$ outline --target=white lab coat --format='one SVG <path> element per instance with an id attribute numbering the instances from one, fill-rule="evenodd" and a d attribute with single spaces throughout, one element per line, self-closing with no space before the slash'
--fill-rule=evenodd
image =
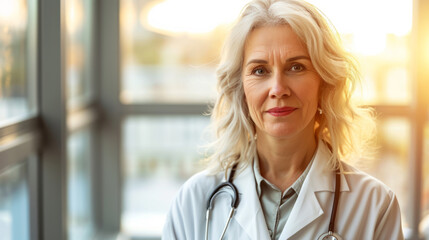
<path id="1" fill-rule="evenodd" d="M 346 240 L 376 239 L 385 240 L 403 239 L 399 206 L 395 194 L 384 184 L 372 177 L 345 164 L 346 170 L 350 172 L 341 176 L 340 196 L 334 230 Z M 330 155 L 328 148 L 323 143 L 319 143 L 318 149 L 309 173 L 304 182 L 299 195 L 280 236 L 280 240 L 293 239 L 307 240 L 316 239 L 323 233 L 327 233 L 331 214 L 335 184 L 335 174 L 325 164 Z M 170 210 L 164 227 L 162 239 L 169 240 L 203 240 L 205 235 L 205 218 L 207 203 L 210 194 L 217 185 L 225 180 L 224 174 L 210 175 L 205 172 L 201 172 L 192 177 L 184 184 L 173 203 Z M 233 182 L 239 190 L 240 202 L 226 232 L 224 239 L 263 240 L 270 238 L 256 190 L 252 166 L 250 165 L 237 172 Z M 225 225 L 230 208 L 230 198 L 228 194 L 221 194 L 216 198 L 209 227 L 209 239 L 218 239 Z"/>

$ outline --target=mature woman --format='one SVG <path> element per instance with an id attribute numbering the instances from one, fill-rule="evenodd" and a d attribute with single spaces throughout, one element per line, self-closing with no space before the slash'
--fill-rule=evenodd
<path id="1" fill-rule="evenodd" d="M 217 138 L 212 145 L 208 169 L 194 176 L 185 183 L 171 207 L 164 229 L 163 239 L 283 239 L 353 239 L 403 239 L 399 206 L 394 193 L 382 183 L 350 165 L 352 161 L 361 158 L 363 153 L 367 152 L 374 126 L 370 110 L 354 106 L 350 99 L 354 87 L 359 77 L 354 61 L 342 48 L 337 34 L 315 7 L 301 0 L 255 0 L 247 5 L 226 42 L 218 71 L 219 96 L 212 112 L 213 125 Z M 206 220 L 207 207 L 211 210 Z"/>

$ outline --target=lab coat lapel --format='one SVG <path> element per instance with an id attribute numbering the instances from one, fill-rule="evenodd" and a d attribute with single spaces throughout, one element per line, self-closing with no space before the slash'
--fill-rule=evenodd
<path id="1" fill-rule="evenodd" d="M 316 196 L 316 193 L 322 191 L 329 191 L 334 192 L 334 185 L 335 177 L 333 173 L 326 164 L 330 156 L 330 153 L 327 147 L 323 142 L 319 141 L 318 149 L 310 170 L 304 182 L 292 211 L 280 237 L 280 240 L 287 240 L 303 228 L 321 216 L 324 212 Z M 341 190 L 349 188 L 344 178 L 341 179 L 342 185 Z"/>
<path id="2" fill-rule="evenodd" d="M 236 220 L 246 232 L 249 238 L 254 240 L 261 239 L 270 239 L 269 233 L 267 227 L 259 199 L 256 192 L 256 187 L 252 168 L 250 163 L 242 172 L 237 171 L 238 175 L 233 181 L 237 188 L 239 192 L 240 197 L 239 202 L 235 215 Z"/>

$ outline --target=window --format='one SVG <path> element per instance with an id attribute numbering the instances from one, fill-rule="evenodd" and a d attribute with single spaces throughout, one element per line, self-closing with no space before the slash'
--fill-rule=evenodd
<path id="1" fill-rule="evenodd" d="M 233 21 L 246 1 L 199 1 L 195 0 L 179 1 L 168 0 L 157 3 L 135 0 L 121 0 L 121 34 L 122 68 L 120 100 L 125 104 L 146 103 L 205 103 L 215 96 L 215 70 L 221 46 L 224 39 L 228 24 Z M 213 12 L 222 12 L 222 17 Z M 223 7 L 228 4 L 228 8 Z M 196 21 L 190 19 L 200 19 Z"/>
<path id="2" fill-rule="evenodd" d="M 123 126 L 123 157 L 125 178 L 124 182 L 122 224 L 124 232 L 147 237 L 155 237 L 160 235 L 165 218 L 167 209 L 182 183 L 197 170 L 196 162 L 204 157 L 200 148 L 204 142 L 202 133 L 208 124 L 209 119 L 202 116 L 163 116 L 145 115 L 143 116 L 131 116 L 125 119 Z"/>
<path id="3" fill-rule="evenodd" d="M 65 66 L 66 100 L 67 132 L 66 137 L 62 140 L 66 142 L 67 170 L 67 234 L 69 240 L 78 239 L 93 239 L 97 232 L 95 196 L 96 188 L 94 187 L 96 176 L 95 166 L 96 160 L 96 129 L 93 123 L 97 118 L 93 103 L 95 99 L 94 78 L 95 74 L 94 53 L 94 1 L 74 0 L 65 0 L 65 27 L 64 31 L 66 36 L 65 41 Z"/>
<path id="4" fill-rule="evenodd" d="M 37 204 L 38 196 L 38 178 L 39 174 L 37 169 L 38 163 L 37 153 L 40 141 L 36 116 L 38 109 L 36 98 L 37 94 L 37 31 L 37 11 L 38 5 L 36 0 L 17 0 L 15 1 L 1 1 L 0 19 L 0 143 L 0 230 L 2 239 L 31 239 L 31 236 L 37 236 L 39 225 L 37 219 L 39 211 L 30 204 Z"/>
<path id="5" fill-rule="evenodd" d="M 67 149 L 68 151 L 68 172 L 67 176 L 68 208 L 68 217 L 69 231 L 68 238 L 69 240 L 78 239 L 91 239 L 95 232 L 95 222 L 93 201 L 94 183 L 93 177 L 94 173 L 94 158 L 93 151 L 94 147 L 93 132 L 91 132 L 91 128 L 87 127 L 74 132 L 69 136 Z"/>
<path id="6" fill-rule="evenodd" d="M 34 115 L 37 110 L 36 93 L 36 79 L 37 73 L 36 68 L 36 52 L 37 36 L 36 29 L 37 25 L 36 16 L 36 0 L 17 0 L 15 1 L 2 1 L 0 13 L 0 115 L 0 127 L 13 122 L 27 118 Z"/>
<path id="7" fill-rule="evenodd" d="M 93 1 L 71 0 L 65 1 L 66 17 L 66 53 L 65 51 L 66 68 L 65 72 L 67 84 L 67 106 L 69 110 L 72 110 L 87 105 L 94 99 L 93 72 L 94 65 L 93 62 L 93 37 L 94 31 L 92 26 L 93 22 Z"/>
<path id="8" fill-rule="evenodd" d="M 2 235 L 2 239 L 8 240 L 19 239 L 23 240 L 30 239 L 30 215 L 28 173 L 28 168 L 26 163 L 22 163 L 0 171 L 0 195 L 2 196 L 0 199 L 0 228 Z"/>
<path id="9" fill-rule="evenodd" d="M 406 196 L 410 196 L 409 180 L 410 176 L 409 168 L 410 162 L 410 150 L 411 128 L 409 119 L 406 117 L 392 117 L 379 119 L 377 125 L 378 132 L 377 139 L 379 148 L 372 161 L 364 162 L 360 169 L 367 172 L 373 176 L 381 180 L 394 191 L 398 198 L 402 213 L 403 227 L 408 229 L 411 215 L 407 214 L 407 210 L 411 204 L 410 199 Z"/>
<path id="10" fill-rule="evenodd" d="M 421 205 L 422 203 L 422 221 L 420 225 L 420 231 L 424 233 L 426 238 L 429 236 L 429 122 L 426 122 L 425 128 L 424 131 L 424 139 L 423 150 L 424 148 L 423 156 L 423 160 L 422 183 L 423 187 Z"/>

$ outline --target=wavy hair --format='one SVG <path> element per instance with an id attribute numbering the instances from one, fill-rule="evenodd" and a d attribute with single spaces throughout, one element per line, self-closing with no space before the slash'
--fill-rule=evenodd
<path id="1" fill-rule="evenodd" d="M 219 65 L 217 71 L 217 86 L 219 94 L 211 112 L 211 127 L 216 137 L 208 147 L 210 154 L 207 160 L 209 169 L 215 172 L 225 171 L 237 162 L 250 163 L 256 154 L 255 131 L 254 124 L 250 117 L 244 94 L 241 76 L 244 48 L 247 37 L 252 30 L 258 27 L 286 24 L 290 26 L 306 46 L 313 65 L 320 76 L 323 80 L 319 90 L 319 106 L 324 113 L 320 115 L 316 114 L 315 133 L 318 139 L 322 140 L 331 148 L 332 155 L 328 162 L 333 169 L 342 169 L 338 159 L 351 163 L 362 157 L 363 153 L 368 153 L 371 148 L 375 127 L 373 112 L 370 108 L 359 107 L 350 100 L 356 86 L 360 81 L 360 76 L 355 59 L 343 49 L 339 35 L 332 25 L 316 7 L 304 1 L 298 0 L 254 0 L 247 4 L 231 31 L 224 44 Z"/>

